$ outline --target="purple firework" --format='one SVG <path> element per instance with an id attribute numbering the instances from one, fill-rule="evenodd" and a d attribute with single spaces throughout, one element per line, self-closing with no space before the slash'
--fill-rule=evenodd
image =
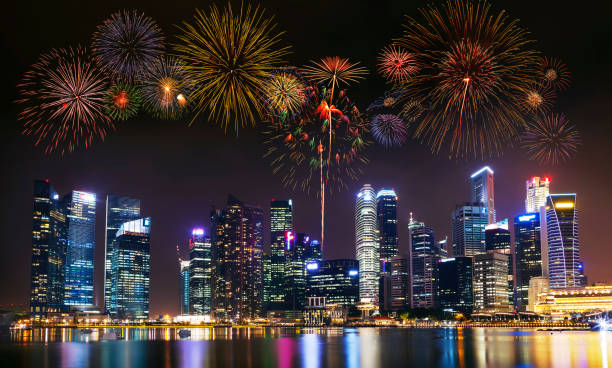
<path id="1" fill-rule="evenodd" d="M 371 121 L 371 131 L 374 138 L 382 145 L 388 148 L 397 147 L 401 146 L 406 140 L 408 135 L 408 131 L 406 125 L 403 120 L 396 115 L 392 114 L 378 114 L 373 117 Z"/>
<path id="2" fill-rule="evenodd" d="M 93 52 L 102 66 L 117 79 L 121 79 L 130 82 L 134 81 L 147 67 L 150 63 L 162 55 L 164 51 L 164 38 L 160 28 L 153 19 L 134 10 L 129 12 L 125 10 L 113 14 L 100 25 L 94 34 L 92 46 Z"/>

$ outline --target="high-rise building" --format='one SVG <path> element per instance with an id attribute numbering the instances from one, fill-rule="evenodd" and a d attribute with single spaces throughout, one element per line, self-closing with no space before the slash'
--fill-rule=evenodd
<path id="1" fill-rule="evenodd" d="M 305 261 L 305 264 L 317 262 L 322 262 L 322 254 L 321 245 L 318 240 L 312 239 L 309 244 L 305 248 L 305 253 L 304 257 Z"/>
<path id="2" fill-rule="evenodd" d="M 440 308 L 450 311 L 463 312 L 471 312 L 474 306 L 473 291 L 473 278 L 472 257 L 456 257 L 441 259 L 438 264 L 438 273 L 439 277 L 438 284 L 438 297 Z"/>
<path id="3" fill-rule="evenodd" d="M 306 265 L 304 257 L 306 248 L 310 245 L 310 236 L 305 234 L 295 234 L 290 231 L 286 233 L 286 238 L 285 255 L 286 253 L 285 281 L 286 309 L 297 310 L 301 310 L 305 304 L 306 300 Z"/>
<path id="4" fill-rule="evenodd" d="M 342 306 L 348 308 L 353 307 L 359 302 L 359 266 L 357 261 L 350 259 L 337 259 L 307 264 L 307 272 L 308 286 L 307 297 L 325 297 L 327 305 L 333 304 Z"/>
<path id="5" fill-rule="evenodd" d="M 206 315 L 211 313 L 211 295 L 212 273 L 212 249 L 210 237 L 206 236 L 203 228 L 194 228 L 192 231 L 192 236 L 189 240 L 189 308 L 190 314 L 199 315 Z"/>
<path id="6" fill-rule="evenodd" d="M 486 210 L 488 217 L 488 224 L 496 222 L 494 199 L 494 172 L 487 165 L 471 175 L 472 203 L 480 203 L 488 210 Z"/>
<path id="7" fill-rule="evenodd" d="M 547 197 L 547 201 L 545 209 L 546 213 L 548 270 L 549 274 L 549 282 L 551 288 L 562 288 L 581 287 L 585 286 L 585 281 L 580 256 L 578 226 L 578 215 L 576 203 L 576 194 L 551 194 Z"/>
<path id="8" fill-rule="evenodd" d="M 263 261 L 263 293 L 262 297 L 264 310 L 268 310 L 270 298 L 271 276 L 271 258 L 269 253 L 264 252 Z"/>
<path id="9" fill-rule="evenodd" d="M 246 205 L 234 197 L 230 195 L 226 207 L 222 210 L 213 210 L 211 215 L 212 229 L 212 257 L 213 273 L 212 309 L 217 320 L 236 320 L 241 321 L 261 317 L 263 310 L 263 212 L 260 208 Z"/>
<path id="10" fill-rule="evenodd" d="M 74 308 L 93 306 L 94 300 L 94 266 L 95 226 L 96 194 L 79 191 L 73 191 L 64 197 L 67 208 L 67 243 L 65 269 L 64 294 L 64 305 Z"/>
<path id="11" fill-rule="evenodd" d="M 379 255 L 381 262 L 381 272 L 389 272 L 386 266 L 390 264 L 391 258 L 395 257 L 398 253 L 397 204 L 398 198 L 394 190 L 382 189 L 376 194 L 377 202 L 377 211 L 379 235 Z"/>
<path id="12" fill-rule="evenodd" d="M 411 275 L 412 295 L 411 308 L 434 308 L 436 304 L 437 284 L 437 270 L 438 260 L 441 259 L 440 249 L 438 248 L 434 238 L 434 229 L 426 227 L 424 223 L 415 221 L 411 217 L 409 225 L 409 240 L 411 256 Z"/>
<path id="13" fill-rule="evenodd" d="M 64 203 L 60 201 L 59 196 L 48 180 L 35 180 L 34 185 L 34 197 L 32 243 L 30 306 L 31 317 L 38 321 L 45 318 L 48 312 L 57 312 L 62 309 L 64 296 L 64 269 L 67 237 L 66 210 Z"/>
<path id="14" fill-rule="evenodd" d="M 397 310 L 402 310 L 410 308 L 411 295 L 410 286 L 410 256 L 396 256 L 391 261 L 391 286 L 392 302 L 391 300 L 392 309 Z"/>
<path id="15" fill-rule="evenodd" d="M 550 179 L 548 177 L 542 178 L 536 176 L 526 181 L 526 190 L 525 211 L 528 213 L 534 213 L 539 212 L 540 208 L 546 205 L 546 199 L 549 194 Z"/>
<path id="16" fill-rule="evenodd" d="M 511 236 L 508 225 L 508 219 L 506 218 L 501 221 L 485 226 L 485 243 L 487 252 L 495 252 L 507 255 L 508 257 L 508 270 L 507 274 L 508 286 L 508 296 L 510 305 L 514 305 L 514 272 L 513 257 L 511 245 Z"/>
<path id="17" fill-rule="evenodd" d="M 536 309 L 535 306 L 540 300 L 540 295 L 549 292 L 549 281 L 547 277 L 537 276 L 529 279 L 528 296 L 528 301 L 527 305 L 526 310 L 534 313 Z"/>
<path id="18" fill-rule="evenodd" d="M 117 319 L 147 319 L 149 315 L 150 262 L 150 236 L 151 218 L 142 218 L 123 223 L 119 228 L 113 240 L 111 260 L 112 274 L 112 293 L 110 297 L 110 316 Z"/>
<path id="19" fill-rule="evenodd" d="M 285 254 L 285 243 L 286 233 L 293 230 L 293 205 L 292 200 L 273 200 L 270 205 L 270 227 L 271 231 L 270 256 L 270 275 L 271 279 L 270 284 L 269 308 L 275 310 L 285 309 L 286 305 L 284 284 L 285 282 L 285 265 L 286 261 Z"/>
<path id="20" fill-rule="evenodd" d="M 140 218 L 140 200 L 124 196 L 112 195 L 107 195 L 106 204 L 106 217 L 105 250 L 105 265 L 104 288 L 104 309 L 106 314 L 110 313 L 110 298 L 113 292 L 112 288 L 112 265 L 113 241 L 115 238 L 118 230 L 123 223 L 138 219 Z"/>
<path id="21" fill-rule="evenodd" d="M 180 266 L 179 272 L 180 288 L 179 302 L 181 315 L 189 315 L 190 311 L 189 307 L 190 297 L 189 287 L 190 281 L 189 271 L 190 265 L 190 261 L 183 261 L 181 260 L 179 264 Z"/>
<path id="22" fill-rule="evenodd" d="M 509 301 L 508 292 L 508 256 L 502 253 L 492 251 L 484 254 L 480 254 L 473 257 L 473 282 L 474 304 L 475 309 L 482 310 L 509 311 L 511 305 Z"/>
<path id="23" fill-rule="evenodd" d="M 543 273 L 542 264 L 541 239 L 541 235 L 540 212 L 528 213 L 516 216 L 514 220 L 515 246 L 516 270 L 516 304 L 519 309 L 524 311 L 529 302 L 529 290 L 530 280 L 535 277 L 542 277 Z"/>
<path id="24" fill-rule="evenodd" d="M 356 255 L 359 266 L 359 287 L 360 301 L 378 304 L 380 263 L 379 250 L 379 236 L 377 214 L 377 202 L 374 189 L 368 184 L 362 187 L 357 196 L 355 212 Z"/>
<path id="25" fill-rule="evenodd" d="M 489 223 L 489 218 L 487 208 L 479 203 L 466 203 L 456 207 L 452 214 L 452 248 L 454 256 L 472 256 L 485 253 L 485 226 Z"/>

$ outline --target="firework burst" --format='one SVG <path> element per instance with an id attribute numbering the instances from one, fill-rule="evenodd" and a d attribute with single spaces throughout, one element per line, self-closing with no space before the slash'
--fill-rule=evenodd
<path id="1" fill-rule="evenodd" d="M 509 19 L 504 13 L 494 14 L 487 3 L 462 0 L 449 0 L 441 7 L 429 6 L 420 10 L 424 22 L 409 18 L 404 36 L 398 40 L 398 45 L 416 58 L 419 72 L 400 84 L 406 91 L 403 101 L 412 102 L 416 101 L 429 107 L 423 112 L 414 135 L 429 143 L 433 152 L 439 152 L 443 146 L 450 148 L 450 157 L 481 156 L 499 154 L 504 147 L 516 139 L 524 123 L 521 97 L 531 82 L 536 79 L 537 59 L 535 51 L 526 49 L 531 43 L 525 30 L 519 27 L 517 20 Z"/>
<path id="2" fill-rule="evenodd" d="M 232 121 L 237 135 L 239 127 L 255 123 L 256 119 L 265 110 L 260 95 L 262 88 L 272 75 L 273 70 L 280 64 L 288 53 L 288 47 L 279 47 L 281 32 L 276 32 L 273 18 L 266 16 L 261 8 L 241 7 L 238 13 L 234 13 L 229 3 L 223 11 L 212 5 L 208 13 L 197 10 L 193 23 L 184 22 L 181 28 L 182 34 L 178 37 L 181 42 L 174 46 L 180 58 L 184 61 L 197 86 L 192 97 L 195 103 L 197 113 L 207 109 L 210 120 L 217 121 L 226 129 Z"/>
<path id="3" fill-rule="evenodd" d="M 413 55 L 395 46 L 388 46 L 383 49 L 378 58 L 378 70 L 380 74 L 392 83 L 396 83 L 405 81 L 417 73 L 418 70 L 417 63 Z"/>
<path id="4" fill-rule="evenodd" d="M 555 91 L 551 88 L 543 84 L 539 83 L 535 83 L 526 90 L 524 92 L 523 103 L 524 101 L 524 109 L 529 112 L 535 113 L 542 112 L 548 112 L 552 106 L 556 97 Z"/>
<path id="5" fill-rule="evenodd" d="M 403 145 L 407 139 L 408 133 L 406 125 L 402 119 L 396 115 L 392 114 L 378 114 L 373 117 L 371 121 L 371 132 L 376 141 L 387 148 L 399 147 Z"/>
<path id="6" fill-rule="evenodd" d="M 399 109 L 401 110 L 401 98 L 404 93 L 403 89 L 397 89 L 392 91 L 387 92 L 382 96 L 376 99 L 370 104 L 366 110 L 369 113 L 374 113 L 382 111 L 391 111 Z"/>
<path id="7" fill-rule="evenodd" d="M 540 61 L 540 70 L 541 76 L 546 84 L 557 90 L 564 90 L 568 88 L 570 84 L 571 78 L 571 74 L 565 64 L 561 60 L 554 58 L 543 57 Z"/>
<path id="8" fill-rule="evenodd" d="M 326 57 L 317 62 L 312 62 L 312 65 L 304 67 L 304 74 L 315 82 L 326 84 L 332 88 L 332 92 L 330 98 L 333 99 L 333 89 L 340 84 L 350 84 L 350 82 L 356 82 L 364 78 L 368 71 L 363 67 L 358 66 L 360 63 L 351 63 L 349 59 L 336 56 L 333 57 Z"/>
<path id="9" fill-rule="evenodd" d="M 88 147 L 97 137 L 103 140 L 107 132 L 115 127 L 104 113 L 104 102 L 106 91 L 106 79 L 95 63 L 87 54 L 83 47 L 55 49 L 43 55 L 24 76 L 18 86 L 19 99 L 16 101 L 24 107 L 18 118 L 24 122 L 23 134 L 35 137 L 35 145 L 45 146 L 45 154 L 58 151 L 62 154 L 73 151 L 80 146 Z"/>
<path id="10" fill-rule="evenodd" d="M 137 114 L 142 102 L 142 96 L 139 90 L 135 86 L 121 82 L 112 84 L 105 96 L 105 111 L 108 116 L 115 120 L 126 120 L 133 117 Z"/>
<path id="11" fill-rule="evenodd" d="M 164 51 L 164 38 L 161 30 L 153 19 L 135 11 L 128 11 L 124 10 L 113 14 L 99 26 L 93 36 L 92 49 L 103 68 L 117 79 L 132 82 L 137 79 L 149 64 L 161 56 Z"/>
<path id="12" fill-rule="evenodd" d="M 263 86 L 262 93 L 263 103 L 269 117 L 273 121 L 278 121 L 282 122 L 289 116 L 294 116 L 300 112 L 306 102 L 306 94 L 307 82 L 295 68 L 291 67 L 287 67 L 276 70 Z"/>
<path id="13" fill-rule="evenodd" d="M 177 59 L 172 57 L 162 57 L 151 63 L 141 82 L 144 106 L 149 111 L 157 117 L 164 119 L 177 119 L 188 109 L 192 99 L 191 95 L 193 88 L 193 81 L 183 63 Z"/>
<path id="14" fill-rule="evenodd" d="M 555 165 L 567 161 L 576 153 L 581 141 L 579 133 L 566 117 L 562 114 L 551 114 L 544 116 L 537 116 L 534 121 L 528 124 L 527 128 L 522 137 L 522 145 L 526 148 L 532 159 L 537 161 L 541 164 L 548 164 Z"/>

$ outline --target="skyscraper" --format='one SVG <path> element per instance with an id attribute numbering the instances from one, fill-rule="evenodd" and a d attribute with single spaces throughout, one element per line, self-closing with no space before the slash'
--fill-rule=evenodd
<path id="1" fill-rule="evenodd" d="M 389 272 L 386 266 L 390 264 L 391 259 L 398 254 L 398 240 L 397 217 L 397 202 L 398 198 L 394 190 L 382 189 L 376 194 L 377 202 L 377 215 L 378 221 L 380 254 L 379 255 L 381 262 L 381 272 Z"/>
<path id="2" fill-rule="evenodd" d="M 306 298 L 306 266 L 304 257 L 306 248 L 310 245 L 310 236 L 305 234 L 295 234 L 290 231 L 286 233 L 286 238 L 285 255 L 286 253 L 285 281 L 286 309 L 297 310 L 301 310 L 305 304 Z"/>
<path id="3" fill-rule="evenodd" d="M 488 215 L 488 224 L 496 222 L 494 199 L 494 172 L 487 165 L 471 175 L 472 203 L 480 203 L 487 209 L 486 211 Z"/>
<path id="4" fill-rule="evenodd" d="M 32 242 L 31 275 L 30 311 L 32 317 L 36 320 L 45 319 L 47 312 L 57 312 L 62 309 L 64 293 L 64 270 L 67 232 L 66 223 L 66 210 L 63 202 L 59 200 L 59 196 L 48 181 L 36 180 L 34 184 L 34 197 Z"/>
<path id="5" fill-rule="evenodd" d="M 292 231 L 293 225 L 293 209 L 292 200 L 273 200 L 270 205 L 270 227 L 271 231 L 270 258 L 270 275 L 271 279 L 270 284 L 269 309 L 283 309 L 286 307 L 284 290 L 285 274 L 285 265 L 286 261 L 285 254 L 285 239 L 287 231 Z"/>
<path id="6" fill-rule="evenodd" d="M 516 216 L 514 220 L 516 271 L 516 281 L 517 305 L 520 310 L 525 310 L 529 302 L 529 288 L 530 280 L 535 277 L 542 277 L 543 273 L 542 264 L 540 212 L 528 213 Z"/>
<path id="7" fill-rule="evenodd" d="M 434 308 L 436 303 L 437 285 L 437 269 L 438 261 L 441 257 L 440 251 L 434 239 L 434 229 L 426 227 L 424 223 L 414 221 L 411 216 L 409 227 L 409 238 L 411 257 L 411 264 L 410 268 L 411 272 L 412 297 L 411 304 L 411 308 Z"/>
<path id="8" fill-rule="evenodd" d="M 473 282 L 474 304 L 475 309 L 484 310 L 484 309 L 500 311 L 509 311 L 511 305 L 509 301 L 507 276 L 508 270 L 508 256 L 504 254 L 492 251 L 484 254 L 480 254 L 473 257 Z"/>
<path id="9" fill-rule="evenodd" d="M 106 217 L 105 250 L 105 265 L 104 288 L 104 310 L 107 315 L 110 311 L 110 297 L 113 292 L 111 288 L 112 286 L 112 263 L 113 241 L 115 238 L 118 230 L 123 223 L 131 221 L 140 218 L 140 200 L 124 196 L 112 195 L 107 195 L 106 204 Z"/>
<path id="10" fill-rule="evenodd" d="M 508 219 L 506 218 L 501 221 L 485 226 L 485 236 L 486 252 L 495 252 L 507 255 L 508 257 L 508 269 L 507 274 L 508 292 L 509 304 L 514 306 L 514 275 L 513 256 L 511 248 L 511 236 L 508 225 Z"/>
<path id="11" fill-rule="evenodd" d="M 305 254 L 304 256 L 305 260 L 305 264 L 316 262 L 322 262 L 322 254 L 321 245 L 318 240 L 312 239 L 305 247 Z"/>
<path id="12" fill-rule="evenodd" d="M 361 301 L 377 303 L 379 287 L 379 273 L 380 269 L 379 260 L 379 236 L 377 214 L 377 203 L 374 190 L 368 183 L 362 187 L 357 196 L 355 213 L 356 253 L 359 266 L 359 292 Z"/>
<path id="13" fill-rule="evenodd" d="M 189 287 L 190 281 L 189 271 L 190 261 L 183 261 L 181 260 L 179 264 L 180 266 L 179 272 L 180 292 L 179 298 L 180 312 L 183 315 L 189 315 L 190 313 L 189 305 L 190 299 Z"/>
<path id="14" fill-rule="evenodd" d="M 472 257 L 455 257 L 440 260 L 438 266 L 439 281 L 438 282 L 438 295 L 440 308 L 451 311 L 466 312 L 470 312 L 473 308 L 473 280 Z"/>
<path id="15" fill-rule="evenodd" d="M 411 297 L 410 282 L 410 256 L 396 256 L 391 261 L 391 301 L 392 309 L 397 310 L 401 310 L 410 308 Z"/>
<path id="16" fill-rule="evenodd" d="M 539 212 L 540 208 L 546 205 L 546 199 L 549 194 L 550 181 L 548 177 L 542 179 L 539 177 L 534 177 L 526 181 L 526 190 L 525 211 L 528 213 L 534 213 Z"/>
<path id="17" fill-rule="evenodd" d="M 488 223 L 489 219 L 487 212 L 487 208 L 478 203 L 466 203 L 456 207 L 452 214 L 452 247 L 454 256 L 472 256 L 485 253 L 485 227 Z"/>
<path id="18" fill-rule="evenodd" d="M 111 260 L 112 268 L 110 306 L 109 310 L 111 317 L 119 319 L 147 319 L 149 315 L 150 264 L 150 236 L 151 218 L 143 218 L 126 222 L 119 227 L 113 240 Z"/>
<path id="19" fill-rule="evenodd" d="M 211 241 L 209 237 L 205 236 L 205 232 L 203 228 L 194 228 L 192 231 L 192 236 L 189 241 L 189 308 L 190 314 L 201 315 L 210 314 L 211 310 L 211 284 L 212 280 L 211 247 Z"/>
<path id="20" fill-rule="evenodd" d="M 550 194 L 547 198 L 546 209 L 546 217 L 548 253 L 548 268 L 550 284 L 551 288 L 584 287 L 585 283 L 580 255 L 578 227 L 578 215 L 576 203 L 576 194 Z"/>
<path id="21" fill-rule="evenodd" d="M 96 194 L 79 191 L 73 191 L 64 197 L 67 207 L 67 244 L 65 268 L 64 297 L 64 304 L 71 307 L 86 306 L 93 306 L 93 294 L 94 266 L 95 224 Z"/>
<path id="22" fill-rule="evenodd" d="M 359 268 L 358 264 L 355 260 L 347 259 L 337 259 L 333 260 L 323 261 L 319 263 L 309 263 L 307 266 L 308 287 L 307 296 L 322 297 L 326 297 L 326 302 L 328 305 L 333 304 L 345 307 L 354 307 L 359 300 L 359 283 L 358 279 Z"/>

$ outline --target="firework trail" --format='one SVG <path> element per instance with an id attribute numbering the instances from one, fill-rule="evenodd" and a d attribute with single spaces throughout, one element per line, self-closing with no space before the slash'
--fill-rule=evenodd
<path id="1" fill-rule="evenodd" d="M 387 148 L 399 147 L 403 145 L 407 139 L 408 133 L 406 125 L 402 119 L 396 115 L 392 114 L 378 114 L 373 117 L 370 124 L 371 126 L 371 132 L 376 141 Z"/>
<path id="2" fill-rule="evenodd" d="M 531 122 L 527 125 L 526 131 L 522 134 L 522 144 L 530 155 L 532 160 L 536 160 L 541 164 L 557 165 L 571 159 L 576 152 L 581 142 L 579 133 L 566 117 L 562 114 L 551 114 L 543 116 L 538 116 Z"/>
<path id="3" fill-rule="evenodd" d="M 541 76 L 545 83 L 554 89 L 561 91 L 566 89 L 569 87 L 571 80 L 571 74 L 565 64 L 560 59 L 544 57 L 540 59 L 540 70 Z"/>
<path id="4" fill-rule="evenodd" d="M 300 113 L 303 107 L 306 103 L 306 89 L 308 84 L 297 69 L 292 67 L 285 67 L 274 71 L 271 76 L 265 83 L 262 88 L 262 93 L 263 105 L 267 113 L 266 114 L 271 121 L 283 123 L 288 116 L 295 116 Z"/>
<path id="5" fill-rule="evenodd" d="M 417 63 L 413 55 L 396 46 L 387 46 L 380 52 L 378 59 L 378 71 L 384 78 L 393 83 L 404 82 L 416 74 L 418 70 Z"/>
<path id="6" fill-rule="evenodd" d="M 141 93 L 135 86 L 121 82 L 112 84 L 105 96 L 105 113 L 113 119 L 116 120 L 126 120 L 135 116 L 136 116 L 141 105 L 142 97 Z"/>

